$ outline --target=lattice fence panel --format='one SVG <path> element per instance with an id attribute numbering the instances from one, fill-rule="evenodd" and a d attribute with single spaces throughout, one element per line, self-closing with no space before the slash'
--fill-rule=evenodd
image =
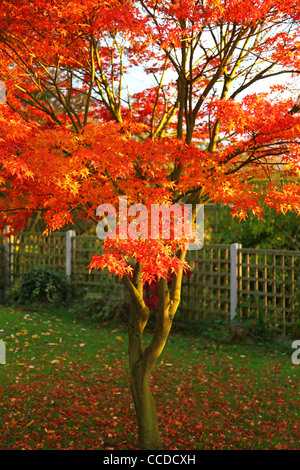
<path id="1" fill-rule="evenodd" d="M 22 232 L 19 234 L 9 237 L 9 243 L 7 246 L 6 258 L 8 277 L 8 284 L 10 285 L 21 277 L 25 273 L 35 266 L 42 266 L 47 267 L 53 270 L 64 272 L 65 270 L 65 233 L 59 232 L 44 236 L 40 233 L 32 233 Z"/>
<path id="2" fill-rule="evenodd" d="M 182 296 L 182 302 L 180 310 L 180 317 L 187 320 L 196 320 L 201 317 L 212 316 L 216 315 L 228 319 L 230 314 L 230 245 L 206 245 L 200 250 L 194 251 L 190 251 L 187 258 L 192 270 L 191 277 L 185 276 L 183 281 Z"/>
<path id="3" fill-rule="evenodd" d="M 77 286 L 96 289 L 104 283 L 114 283 L 122 288 L 123 288 L 118 277 L 110 275 L 109 271 L 95 270 L 94 269 L 89 273 L 88 266 L 94 254 L 101 254 L 102 250 L 101 242 L 97 237 L 81 236 L 74 236 L 72 242 L 72 272 L 71 276 L 72 284 Z"/>
<path id="4" fill-rule="evenodd" d="M 250 249 L 242 249 L 241 275 L 239 281 L 239 316 L 242 318 L 262 315 L 267 323 L 276 328 L 285 332 L 286 328 L 295 323 L 296 319 L 300 318 L 299 304 L 300 300 L 300 253 L 295 251 L 258 250 Z"/>

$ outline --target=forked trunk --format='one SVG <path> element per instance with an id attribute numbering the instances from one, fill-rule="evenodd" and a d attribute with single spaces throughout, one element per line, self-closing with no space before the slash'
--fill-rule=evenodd
<path id="1" fill-rule="evenodd" d="M 144 326 L 146 322 L 141 321 L 141 314 L 138 316 L 138 309 L 136 303 L 132 301 L 131 308 L 131 312 L 129 324 L 129 352 L 130 382 L 132 395 L 135 408 L 136 418 L 138 426 L 138 438 L 140 450 L 154 450 L 160 448 L 160 436 L 158 427 L 157 412 L 150 384 L 151 373 L 154 363 L 152 366 L 147 363 L 146 357 L 142 347 L 142 337 Z M 144 310 L 145 318 L 149 315 L 149 311 Z"/>
<path id="2" fill-rule="evenodd" d="M 150 384 L 151 373 L 164 348 L 172 325 L 172 321 L 180 301 L 180 293 L 182 277 L 182 270 L 177 276 L 173 278 L 171 288 L 171 297 L 168 289 L 168 285 L 166 279 L 161 279 L 158 283 L 158 308 L 155 326 L 153 336 L 148 346 L 144 349 L 142 345 L 142 341 L 143 333 L 148 321 L 150 312 L 143 299 L 143 284 L 141 281 L 141 272 L 138 266 L 136 267 L 132 283 L 126 276 L 125 283 L 132 296 L 129 321 L 128 325 L 129 343 L 129 350 L 130 384 L 134 403 L 138 428 L 138 432 L 139 446 L 140 450 L 155 450 L 161 448 L 161 442 L 158 424 L 157 412 Z"/>

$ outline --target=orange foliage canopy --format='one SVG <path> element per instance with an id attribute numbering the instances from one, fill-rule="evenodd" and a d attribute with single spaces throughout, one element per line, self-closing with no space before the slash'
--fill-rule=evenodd
<path id="1" fill-rule="evenodd" d="M 19 231 L 34 212 L 42 210 L 49 230 L 60 229 L 80 211 L 88 218 L 95 218 L 97 207 L 104 202 L 118 208 L 119 197 L 126 195 L 128 205 L 141 203 L 150 208 L 150 204 L 199 203 L 218 201 L 232 205 L 232 214 L 242 219 L 251 211 L 261 217 L 263 203 L 285 212 L 289 210 L 300 211 L 299 159 L 299 129 L 297 77 L 300 71 L 300 7 L 297 1 L 195 0 L 89 0 L 83 1 L 55 0 L 9 1 L 2 0 L 0 16 L 0 78 L 6 87 L 6 100 L 0 107 L 0 221 L 2 230 L 6 225 Z M 107 269 L 120 276 L 132 273 L 132 260 L 143 266 L 144 281 L 167 276 L 186 264 L 173 254 L 185 245 L 186 240 L 142 239 L 117 240 L 105 239 L 105 255 L 95 255 L 90 267 Z M 129 91 L 127 86 L 142 71 L 147 79 L 145 89 Z"/>

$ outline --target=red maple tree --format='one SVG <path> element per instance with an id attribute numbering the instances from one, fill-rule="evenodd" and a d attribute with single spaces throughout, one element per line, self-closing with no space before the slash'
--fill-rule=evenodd
<path id="1" fill-rule="evenodd" d="M 245 0 L 86 0 L 31 0 L 2 0 L 0 17 L 0 78 L 6 86 L 6 103 L 0 105 L 0 200 L 1 228 L 7 225 L 17 232 L 37 210 L 42 210 L 48 230 L 61 229 L 80 212 L 95 221 L 97 208 L 104 203 L 118 209 L 120 197 L 126 197 L 127 205 L 139 204 L 149 209 L 154 205 L 189 204 L 193 206 L 211 201 L 232 204 L 232 215 L 244 219 L 249 211 L 261 217 L 263 203 L 283 212 L 300 210 L 298 92 L 294 82 L 300 70 L 299 5 L 296 1 L 258 0 L 250 3 Z M 120 237 L 118 225 L 115 238 L 106 238 L 103 243 L 104 253 L 95 255 L 91 261 L 90 269 L 107 269 L 123 279 L 132 299 L 129 323 L 129 356 L 131 388 L 136 411 L 140 449 L 159 449 L 160 438 L 154 401 L 150 385 L 151 372 L 166 343 L 180 299 L 182 277 L 187 265 L 185 260 L 188 240 L 174 238 Z M 157 317 L 152 342 L 144 349 L 142 339 L 150 312 L 143 296 L 143 285 L 157 281 L 158 294 Z M 130 93 L 125 82 L 141 69 L 152 80 L 142 92 Z M 264 180 L 263 190 L 256 184 Z"/>

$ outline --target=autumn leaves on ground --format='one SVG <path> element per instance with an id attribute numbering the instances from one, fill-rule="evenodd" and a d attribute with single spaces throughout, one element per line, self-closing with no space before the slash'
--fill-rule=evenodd
<path id="1" fill-rule="evenodd" d="M 120 450 L 137 449 L 137 429 L 128 380 L 127 351 L 127 333 L 122 325 L 99 325 L 76 322 L 61 315 L 12 309 L 1 307 L 0 312 L 1 323 L 0 338 L 6 342 L 6 365 L 0 365 L 0 449 L 75 449 Z M 299 449 L 299 365 L 294 365 L 288 351 L 270 344 L 253 345 L 217 343 L 202 335 L 189 336 L 181 334 L 176 330 L 171 334 L 164 356 L 154 372 L 152 382 L 157 403 L 164 449 Z"/>

